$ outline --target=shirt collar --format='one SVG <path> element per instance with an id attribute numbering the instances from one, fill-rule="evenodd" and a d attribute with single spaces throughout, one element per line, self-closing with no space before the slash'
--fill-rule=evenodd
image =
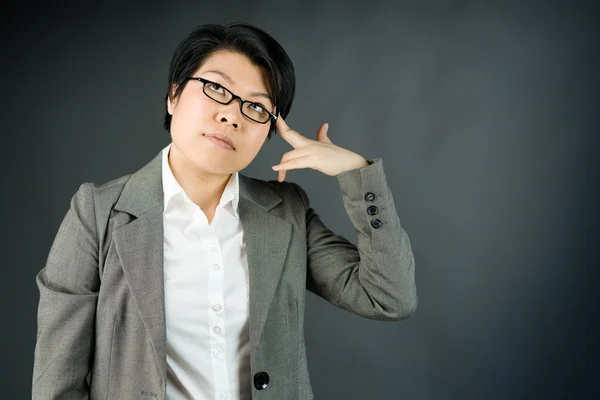
<path id="1" fill-rule="evenodd" d="M 168 160 L 168 156 L 172 143 L 171 143 L 162 150 L 162 180 L 164 199 L 164 207 L 163 211 L 166 210 L 169 203 L 177 194 L 183 198 L 187 198 L 187 195 L 175 178 L 170 167 Z M 234 216 L 239 219 L 238 209 L 239 197 L 239 176 L 238 172 L 234 172 L 231 176 L 224 190 L 217 208 L 225 207 L 230 201 Z"/>

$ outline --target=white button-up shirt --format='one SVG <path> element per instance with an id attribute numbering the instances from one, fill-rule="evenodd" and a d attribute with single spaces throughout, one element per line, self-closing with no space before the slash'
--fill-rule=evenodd
<path id="1" fill-rule="evenodd" d="M 173 175 L 168 160 L 169 145 L 162 151 L 162 178 L 164 197 L 164 259 L 165 303 L 167 339 L 167 362 L 168 366 L 166 396 L 170 400 L 190 399 L 201 400 L 242 400 L 251 399 L 248 320 L 249 314 L 249 275 L 243 231 L 237 208 L 239 200 L 239 177 L 237 173 L 232 174 L 222 195 L 210 225 L 204 212 L 190 200 Z"/>

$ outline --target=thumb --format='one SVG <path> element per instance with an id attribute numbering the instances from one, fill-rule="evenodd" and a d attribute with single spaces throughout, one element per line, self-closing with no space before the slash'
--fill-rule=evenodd
<path id="1" fill-rule="evenodd" d="M 324 123 L 320 128 L 317 133 L 317 141 L 322 142 L 328 143 L 332 143 L 327 134 L 329 126 L 328 123 Z"/>

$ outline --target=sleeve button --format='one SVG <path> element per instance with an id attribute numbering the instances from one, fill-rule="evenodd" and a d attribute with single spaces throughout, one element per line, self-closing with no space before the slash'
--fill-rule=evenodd
<path id="1" fill-rule="evenodd" d="M 371 226 L 376 229 L 380 228 L 383 224 L 379 219 L 373 219 L 371 222 Z"/>

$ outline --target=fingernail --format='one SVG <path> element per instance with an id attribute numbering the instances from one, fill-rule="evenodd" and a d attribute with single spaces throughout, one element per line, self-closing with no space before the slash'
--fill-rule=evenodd
<path id="1" fill-rule="evenodd" d="M 324 129 L 325 133 L 327 133 L 329 128 L 329 124 L 327 123 L 325 123 L 325 125 Z"/>

